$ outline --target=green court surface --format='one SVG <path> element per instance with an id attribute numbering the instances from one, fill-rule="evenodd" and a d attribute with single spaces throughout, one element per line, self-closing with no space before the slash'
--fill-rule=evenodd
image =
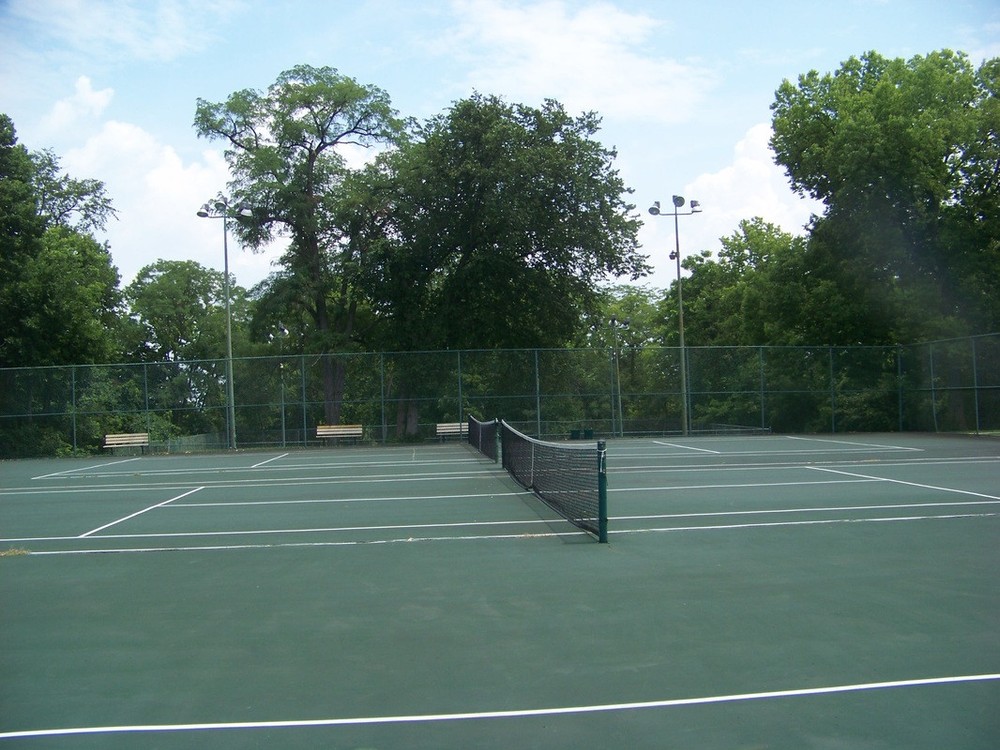
<path id="1" fill-rule="evenodd" d="M 0 464 L 0 748 L 816 748 L 983 748 L 1000 748 L 1000 441 L 985 438 L 891 435 L 615 440 L 608 443 L 610 543 L 604 545 L 559 519 L 491 462 L 461 444 L 143 457 L 113 456 Z"/>

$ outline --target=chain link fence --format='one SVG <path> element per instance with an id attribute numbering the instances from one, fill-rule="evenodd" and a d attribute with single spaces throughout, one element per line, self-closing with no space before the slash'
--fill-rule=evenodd
<path id="1" fill-rule="evenodd" d="M 240 448 L 319 445 L 317 424 L 362 424 L 365 442 L 383 443 L 436 440 L 436 424 L 499 416 L 528 433 L 547 438 L 683 434 L 682 401 L 687 398 L 690 433 L 742 431 L 797 433 L 919 431 L 983 433 L 1000 430 L 1000 333 L 924 344 L 883 347 L 688 347 L 688 393 L 681 393 L 680 350 L 674 347 L 587 349 L 304 354 L 234 359 L 236 444 Z M 104 436 L 111 433 L 149 432 L 153 452 L 185 452 L 229 448 L 224 360 L 36 368 L 0 369 L 0 458 L 100 452 Z"/>

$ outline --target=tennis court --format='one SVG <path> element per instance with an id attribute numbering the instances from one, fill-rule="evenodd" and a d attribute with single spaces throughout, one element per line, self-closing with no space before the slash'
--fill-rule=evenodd
<path id="1" fill-rule="evenodd" d="M 609 748 L 996 748 L 1000 743 L 1000 442 L 989 438 L 890 434 L 882 435 L 712 437 L 612 440 L 607 443 L 609 544 L 563 521 L 493 462 L 461 443 L 171 456 L 112 456 L 0 464 L 0 747 L 49 748 Z"/>

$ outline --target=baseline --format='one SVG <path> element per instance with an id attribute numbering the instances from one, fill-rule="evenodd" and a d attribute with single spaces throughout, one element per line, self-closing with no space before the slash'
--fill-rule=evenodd
<path id="1" fill-rule="evenodd" d="M 574 714 L 615 712 L 793 698 L 880 690 L 912 688 L 940 685 L 1000 681 L 1000 673 L 936 677 L 736 694 L 596 705 L 456 713 L 314 719 L 278 721 L 229 722 L 178 724 L 84 727 L 0 732 L 0 739 L 30 738 L 72 735 L 253 729 L 269 729 L 363 725 L 374 725 L 507 719 Z"/>

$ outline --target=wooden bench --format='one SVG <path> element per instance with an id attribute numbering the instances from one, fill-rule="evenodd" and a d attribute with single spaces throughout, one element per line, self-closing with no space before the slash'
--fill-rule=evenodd
<path id="1" fill-rule="evenodd" d="M 467 423 L 461 422 L 455 422 L 453 423 L 438 423 L 436 426 L 436 434 L 438 438 L 453 437 L 462 437 L 466 435 L 468 427 Z"/>
<path id="2" fill-rule="evenodd" d="M 339 425 L 318 425 L 316 429 L 316 438 L 333 439 L 350 438 L 355 439 L 359 439 L 363 437 L 363 425 Z"/>
<path id="3" fill-rule="evenodd" d="M 105 434 L 103 446 L 105 448 L 111 449 L 123 447 L 139 447 L 142 451 L 149 446 L 149 433 L 121 433 L 117 434 Z"/>

